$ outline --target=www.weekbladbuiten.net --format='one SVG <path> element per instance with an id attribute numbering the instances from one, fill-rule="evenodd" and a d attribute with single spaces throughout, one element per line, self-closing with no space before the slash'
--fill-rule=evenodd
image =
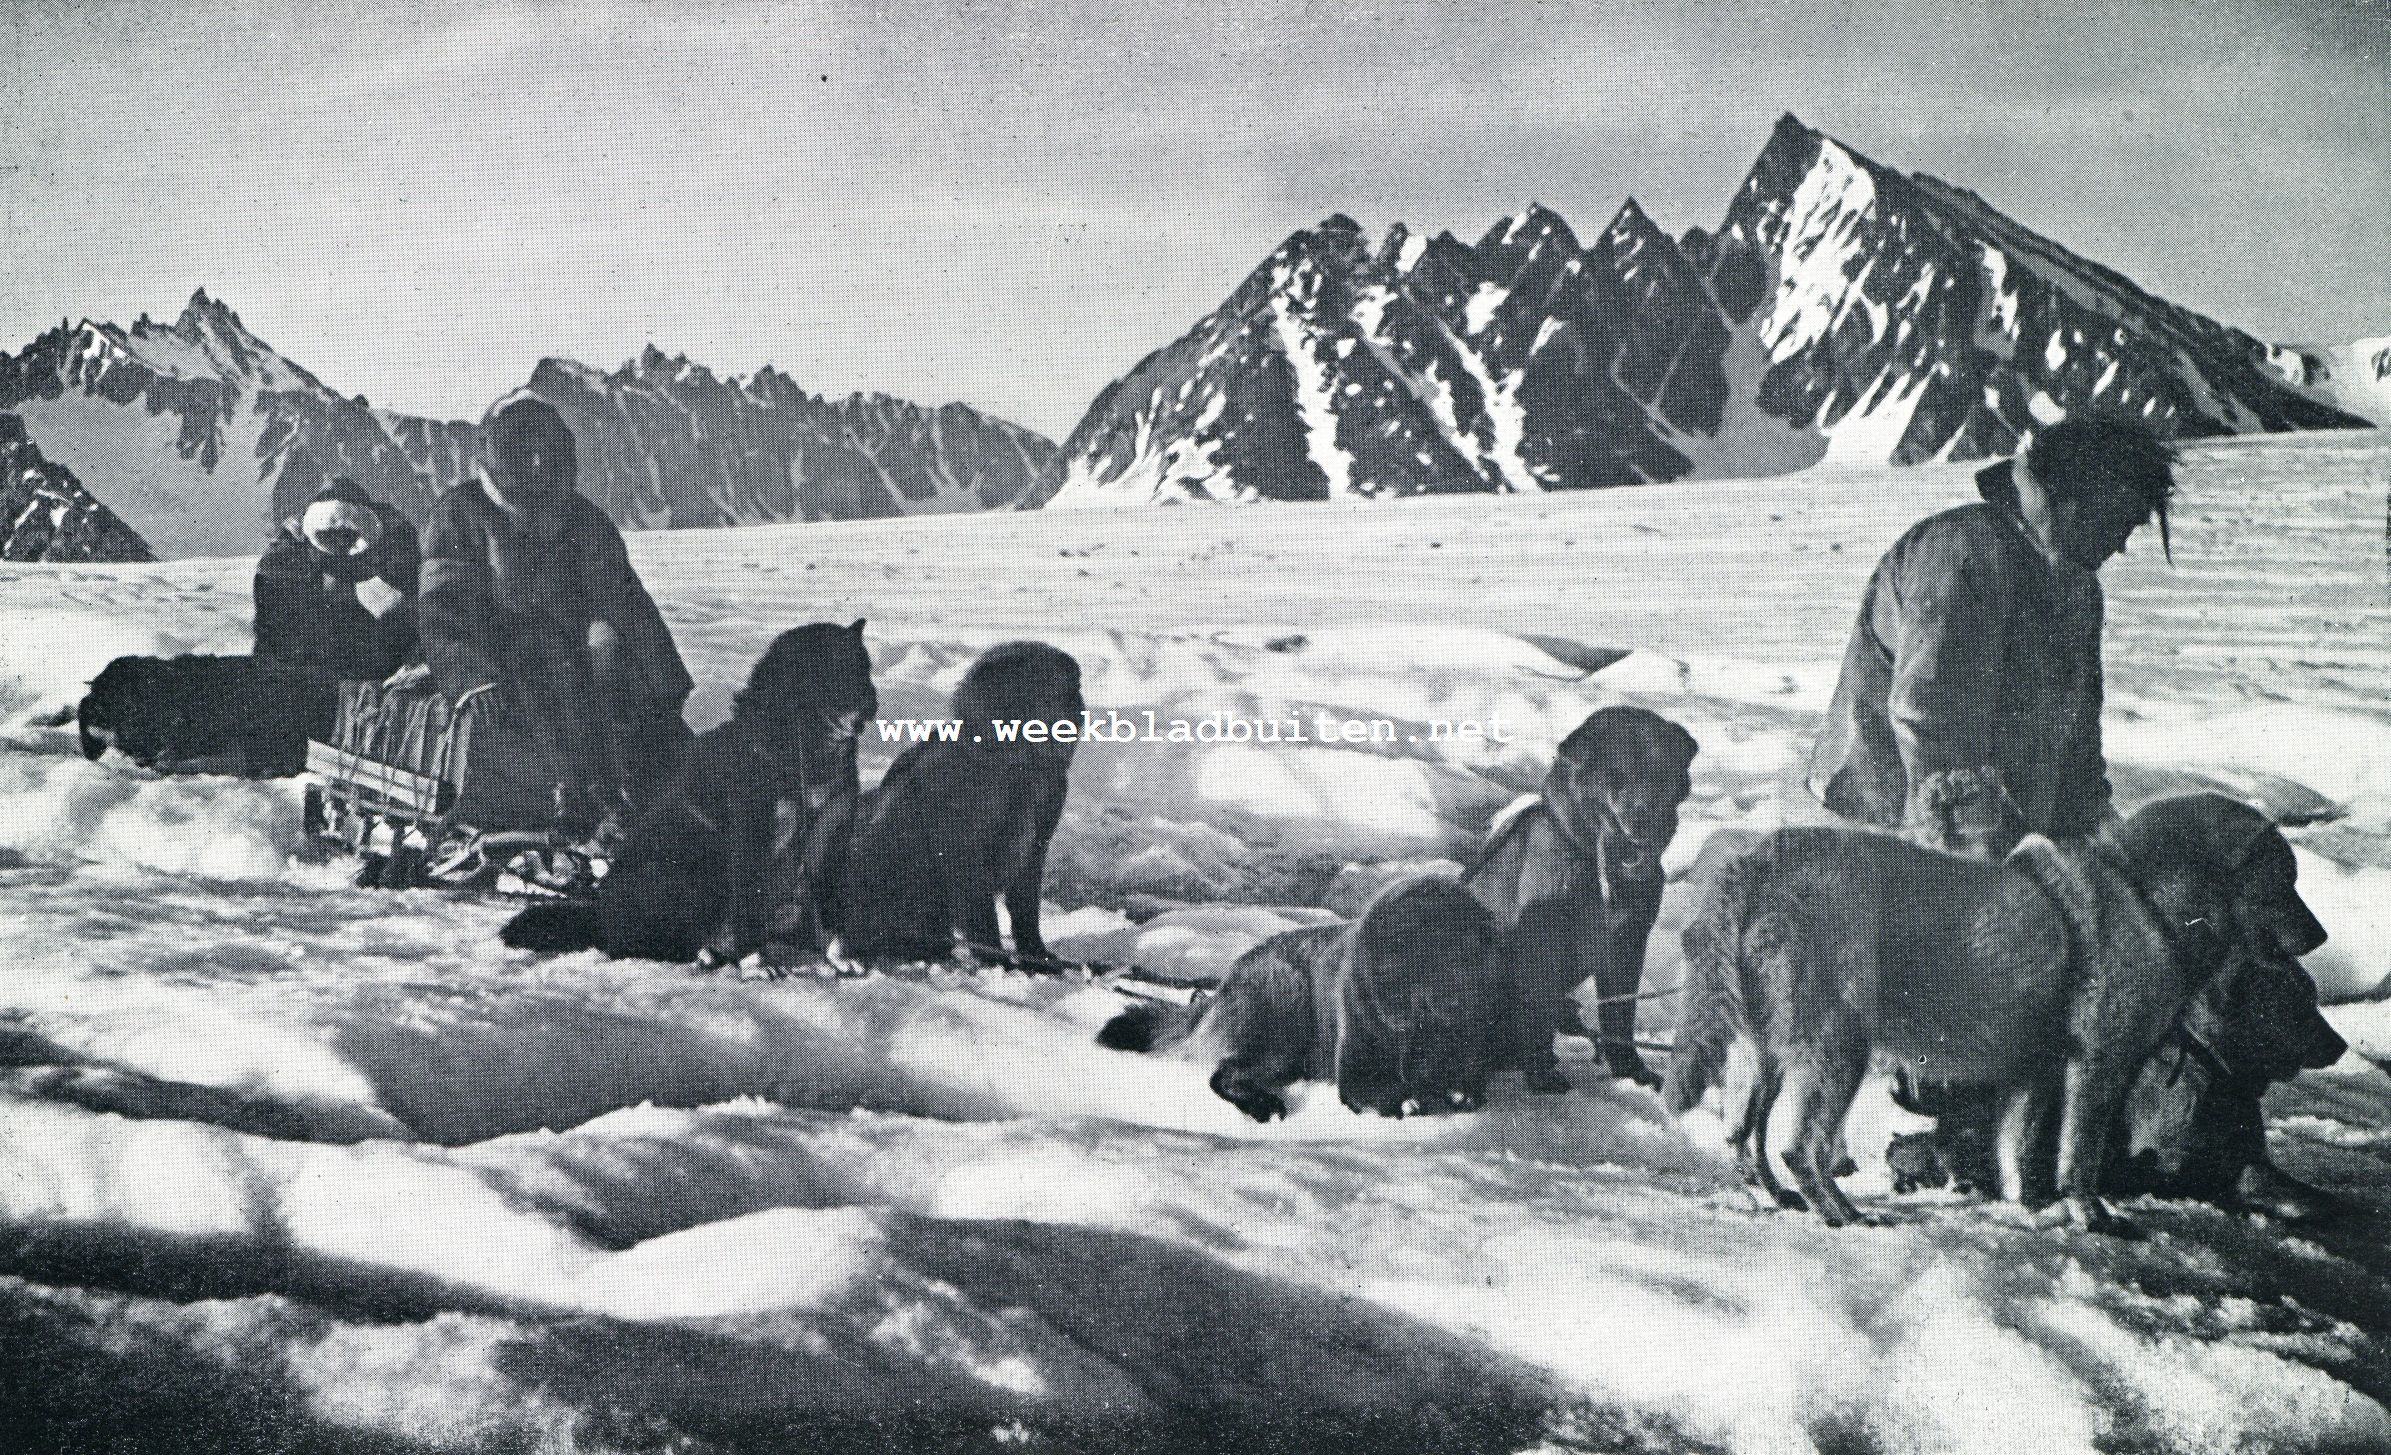
<path id="1" fill-rule="evenodd" d="M 1339 718 L 1322 711 L 1260 718 L 1216 713 L 1193 718 L 1161 716 L 1149 708 L 1130 713 L 1111 710 L 1062 719 L 993 719 L 968 732 L 968 741 L 1004 743 L 1170 743 L 1174 744 L 1353 745 L 1405 742 L 1509 743 L 1514 739 L 1499 715 L 1478 719 L 1431 719 L 1407 728 L 1390 717 Z M 960 719 L 875 719 L 872 726 L 881 742 L 902 744 L 967 741 L 967 724 Z"/>

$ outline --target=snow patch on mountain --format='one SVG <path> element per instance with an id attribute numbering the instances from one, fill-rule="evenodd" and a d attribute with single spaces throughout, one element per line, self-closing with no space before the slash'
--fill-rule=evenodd
<path id="1" fill-rule="evenodd" d="M 2268 350 L 2268 363 L 2291 384 L 2334 407 L 2365 417 L 2381 427 L 2391 427 L 2391 335 L 2332 345 L 2276 345 Z"/>
<path id="2" fill-rule="evenodd" d="M 0 412 L 0 561 L 146 561 L 154 558 L 149 545 L 118 516 L 90 495 L 70 469 L 43 456 L 18 415 Z"/>
<path id="3" fill-rule="evenodd" d="M 1272 330 L 1293 377 L 1293 403 L 1301 424 L 1308 457 L 1326 481 L 1328 499 L 1344 498 L 1354 493 L 1353 458 L 1337 443 L 1339 417 L 1335 402 L 1336 384 L 1329 368 L 1315 351 L 1315 341 L 1288 306 L 1274 306 L 1271 315 Z"/>
<path id="4" fill-rule="evenodd" d="M 242 465 L 256 459 L 267 421 L 262 414 L 244 412 L 220 423 L 211 448 L 227 468 L 213 468 L 205 457 L 184 453 L 184 424 L 175 414 L 131 410 L 94 395 L 67 393 L 53 399 L 28 399 L 14 409 L 44 453 L 83 480 L 105 482 L 105 501 L 164 558 L 233 555 L 261 551 L 275 530 L 275 482 Z"/>

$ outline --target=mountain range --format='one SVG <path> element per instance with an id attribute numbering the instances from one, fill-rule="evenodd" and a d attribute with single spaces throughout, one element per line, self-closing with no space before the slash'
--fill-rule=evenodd
<path id="1" fill-rule="evenodd" d="M 2091 407 L 2141 417 L 2170 438 L 2362 425 L 2391 413 L 2381 355 L 2274 346 L 2169 302 L 2009 219 L 1969 191 L 1888 168 L 1786 115 L 1714 229 L 1671 238 L 1631 198 L 1589 244 L 1541 205 L 1499 222 L 1473 244 L 1394 226 L 1376 243 L 1342 214 L 1290 236 L 1213 312 L 1108 388 L 1070 436 L 1036 503 L 1063 505 L 1185 500 L 1291 500 L 1570 489 L 1785 472 L 1832 457 L 1902 464 L 2004 455 L 2032 425 Z"/>
<path id="2" fill-rule="evenodd" d="M 2174 438 L 2391 423 L 2391 338 L 2322 345 L 2269 343 L 2156 296 L 1936 178 L 1889 169 L 1789 115 L 1780 121 L 1716 227 L 1670 236 L 1631 198 L 1589 243 L 1542 205 L 1497 222 L 1473 244 L 1395 224 L 1376 240 L 1341 213 L 1288 237 L 1214 310 L 1102 391 L 1063 445 L 956 403 L 933 409 L 882 395 L 814 396 L 771 367 L 733 378 L 651 348 L 611 373 L 553 357 L 524 386 L 562 410 L 580 443 L 582 489 L 626 529 L 709 526 L 1015 507 L 1387 497 L 1450 492 L 1511 493 L 1786 473 L 1829 459 L 1905 464 L 2003 455 L 2033 426 L 2089 407 L 2137 416 Z M 172 325 L 61 324 L 0 364 L 0 410 L 50 471 L 117 524 L 39 531 L 40 552 L 153 548 L 162 556 L 246 554 L 330 476 L 347 474 L 415 517 L 474 467 L 478 426 L 397 413 L 336 392 L 250 332 L 231 308 L 199 291 Z"/>
<path id="3" fill-rule="evenodd" d="M 377 409 L 361 396 L 343 396 L 252 333 L 230 306 L 199 291 L 172 324 L 61 323 L 14 356 L 0 354 L 0 411 L 57 466 L 65 467 L 162 556 L 237 555 L 261 550 L 274 528 L 334 476 L 347 475 L 420 522 L 435 497 L 473 471 L 480 427 Z M 524 388 L 558 406 L 578 438 L 582 489 L 625 528 L 710 526 L 983 509 L 1016 503 L 1041 479 L 1055 451 L 1051 440 L 957 404 L 932 409 L 874 393 L 831 399 L 807 393 L 769 366 L 741 380 L 650 349 L 612 373 L 553 357 L 538 364 Z"/>

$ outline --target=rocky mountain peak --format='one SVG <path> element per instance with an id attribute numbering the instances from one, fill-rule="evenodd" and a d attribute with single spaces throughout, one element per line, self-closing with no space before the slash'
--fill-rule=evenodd
<path id="1" fill-rule="evenodd" d="M 1302 499 L 1443 491 L 1575 488 L 1800 469 L 1829 453 L 1881 462 L 1979 458 L 2007 451 L 2033 422 L 2090 407 L 2134 413 L 2173 436 L 2359 424 L 2322 400 L 2325 380 L 2351 398 L 2364 366 L 2269 350 L 2247 335 L 2168 303 L 2001 214 L 1981 198 L 1927 177 L 1905 177 L 1787 113 L 1779 119 L 1716 229 L 1673 240 L 1630 197 L 1588 249 L 1558 214 L 1537 202 L 1489 227 L 1474 246 L 1393 224 L 1370 256 L 1342 215 L 1290 239 L 1217 311 L 1104 392 L 1068 442 L 1051 482 L 1057 504 L 1123 499 Z"/>

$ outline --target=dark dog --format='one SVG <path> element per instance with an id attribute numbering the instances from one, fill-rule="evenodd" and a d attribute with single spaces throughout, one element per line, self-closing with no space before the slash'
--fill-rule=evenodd
<path id="1" fill-rule="evenodd" d="M 973 664 L 954 693 L 950 712 L 962 725 L 956 740 L 918 743 L 903 751 L 860 805 L 841 896 L 837 936 L 842 952 L 861 958 L 941 959 L 953 952 L 957 939 L 979 956 L 1002 954 L 994 901 L 1001 893 L 1011 923 L 1014 955 L 1026 960 L 1049 959 L 1040 931 L 1040 896 L 1047 851 L 1067 795 L 1068 773 L 1084 708 L 1076 659 L 1049 644 L 1021 641 L 992 647 Z M 1048 730 L 1056 722 L 1070 725 L 1060 741 Z"/>
<path id="2" fill-rule="evenodd" d="M 2090 1230 L 2125 1231 L 2098 1195 L 2117 1111 L 2142 1063 L 2238 940 L 2298 955 L 2322 942 L 2324 932 L 2298 894 L 2291 848 L 2260 813 L 2219 794 L 2163 799 L 2080 844 L 2030 838 L 2001 864 L 1984 864 L 1865 830 L 1781 829 L 1721 872 L 1685 933 L 1687 997 L 1666 1093 L 1673 1110 L 1690 1109 L 1735 1052 L 1738 1089 L 1729 1091 L 1730 1139 L 1746 1182 L 1783 1207 L 1811 1206 L 1832 1226 L 1860 1218 L 1829 1175 L 1841 1149 L 1843 1118 L 1876 1050 L 1897 1055 L 1927 1080 L 1998 1088 L 2004 1102 L 1997 1150 L 2003 1194 L 2024 1202 L 2026 1167 L 2052 1106 L 2059 1108 L 2055 1181 L 2068 1218 Z M 1766 1162 L 1766 1118 L 1789 1083 L 1799 1122 L 1785 1159 L 1802 1196 L 1784 1190 Z"/>
<path id="3" fill-rule="evenodd" d="M 596 903 L 538 905 L 520 913 L 501 930 L 505 944 L 548 952 L 601 947 L 611 956 L 685 962 L 694 958 L 735 961 L 755 951 L 778 964 L 825 949 L 825 897 L 835 886 L 858 801 L 856 738 L 862 723 L 878 710 L 859 620 L 847 627 L 818 623 L 786 631 L 771 644 L 734 700 L 730 720 L 698 737 L 664 793 L 636 819 L 602 880 Z"/>
<path id="4" fill-rule="evenodd" d="M 1990 1193 L 1998 1191 L 1997 1160 L 1991 1138 L 1982 1128 L 1971 1126 L 1945 1133 L 1937 1131 L 1896 1134 L 1887 1147 L 1886 1158 L 1892 1189 L 1897 1195 L 1949 1186 L 1959 1193 Z"/>
<path id="5" fill-rule="evenodd" d="M 1526 1071 L 1528 1089 L 1556 1094 L 1570 1089 L 1553 1056 L 1552 1034 L 1584 1032 L 1570 992 L 1591 977 L 1598 988 L 1599 1048 L 1611 1075 L 1653 1088 L 1661 1084 L 1634 1047 L 1636 1008 L 1649 933 L 1658 913 L 1664 884 L 1660 857 L 1677 832 L 1679 808 L 1690 792 L 1689 766 L 1699 747 L 1684 727 L 1640 707 L 1607 707 L 1594 712 L 1562 741 L 1538 802 L 1502 822 L 1462 881 L 1505 928 L 1514 1009 L 1505 1036 L 1503 1063 Z"/>
<path id="6" fill-rule="evenodd" d="M 215 773 L 257 778 L 289 776 L 304 771 L 308 739 L 330 737 L 338 700 L 338 684 L 329 676 L 257 657 L 186 655 L 169 659 L 137 656 L 116 657 L 93 680 L 76 713 L 82 753 L 93 761 L 113 747 L 142 766 L 164 773 Z"/>
<path id="7" fill-rule="evenodd" d="M 1383 889 L 1352 925 L 1307 927 L 1272 936 L 1237 960 L 1216 996 L 1189 1006 L 1135 1005 L 1103 1026 L 1097 1040 L 1113 1049 L 1218 1057 L 1210 1087 L 1257 1122 L 1285 1115 L 1284 1088 L 1299 1079 L 1334 1080 L 1348 1109 L 1391 1116 L 1478 1108 L 1496 1060 L 1503 999 L 1500 928 L 1483 905 L 1451 880 L 1419 877 Z"/>
<path id="8" fill-rule="evenodd" d="M 2102 1185 L 2106 1192 L 2198 1199 L 2233 1208 L 2264 1200 L 2263 1210 L 2284 1214 L 2263 1189 L 2282 1180 L 2267 1161 L 2258 1101 L 2268 1084 L 2335 1063 L 2348 1047 L 2319 1012 L 2315 984 L 2302 967 L 2275 947 L 2237 943 L 2227 949 L 2225 965 L 2189 1004 L 2177 1028 L 2140 1067 L 2111 1134 L 2112 1158 Z M 1936 1131 L 1897 1135 L 1886 1153 L 1895 1192 L 1948 1185 L 1961 1192 L 1988 1192 L 1998 1187 L 1991 1126 L 1964 1113 L 1943 1115 Z M 2318 1196 L 2302 1186 L 2303 1203 Z"/>
<path id="9" fill-rule="evenodd" d="M 2191 1004 L 2176 1031 L 2144 1065 L 2126 1099 L 2108 1183 L 2120 1191 L 2193 1198 L 2298 1222 L 2330 1215 L 2337 1199 L 2282 1172 L 2269 1159 L 2261 1100 L 2268 1085 L 2337 1062 L 2348 1046 L 2319 1012 L 2315 983 L 2301 966 L 2274 946 L 2234 946 L 2223 974 Z"/>

